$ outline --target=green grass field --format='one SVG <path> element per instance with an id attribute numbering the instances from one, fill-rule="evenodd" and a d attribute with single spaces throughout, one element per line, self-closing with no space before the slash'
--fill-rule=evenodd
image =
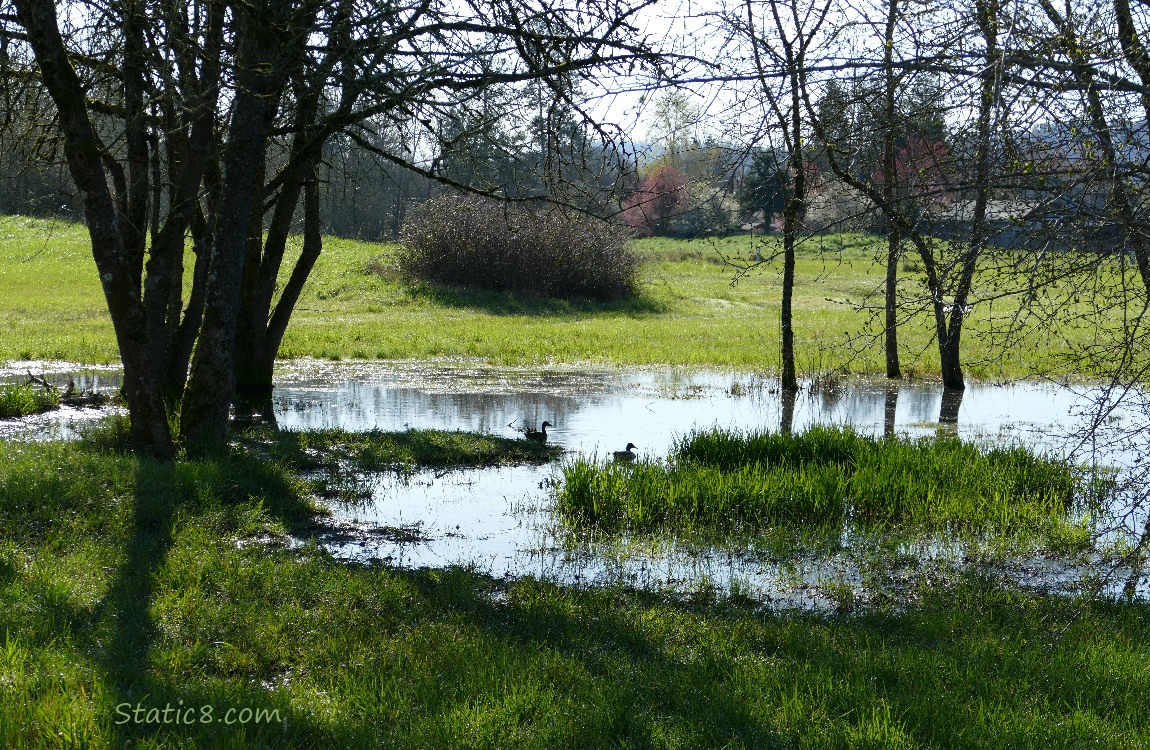
<path id="1" fill-rule="evenodd" d="M 1112 748 L 1143 747 L 1150 733 L 1149 606 L 1073 600 L 1006 590 L 976 574 L 947 581 L 922 577 L 911 602 L 828 616 L 774 612 L 735 597 L 670 598 L 618 588 L 571 590 L 528 579 L 509 583 L 460 569 L 410 571 L 337 562 L 314 545 L 292 550 L 275 541 L 310 524 L 316 509 L 292 466 L 244 450 L 214 461 L 159 465 L 115 450 L 117 441 L 104 437 L 66 443 L 0 443 L 0 744 L 12 748 L 603 748 Z M 335 434 L 318 439 L 323 446 L 343 443 Z"/>
<path id="2" fill-rule="evenodd" d="M 776 748 L 1128 748 L 1148 746 L 1150 607 L 1146 603 L 1077 599 L 1008 588 L 977 563 L 963 573 L 899 566 L 898 594 L 817 614 L 776 610 L 701 583 L 696 594 L 668 596 L 615 587 L 583 589 L 493 578 L 465 568 L 410 570 L 335 560 L 308 538 L 324 520 L 323 500 L 362 500 L 361 472 L 549 461 L 555 453 L 538 443 L 440 431 L 381 433 L 242 431 L 225 457 L 163 465 L 127 453 L 123 420 L 109 420 L 82 440 L 42 442 L 0 441 L 0 747 L 25 748 Z M 642 297 L 614 305 L 566 303 L 407 285 L 395 279 L 389 246 L 330 239 L 301 302 L 281 355 L 350 358 L 483 357 L 495 363 L 668 363 L 768 370 L 778 364 L 778 273 L 755 270 L 732 286 L 734 271 L 719 255 L 748 254 L 745 237 L 709 242 L 652 240 L 635 243 L 645 259 Z M 0 360 L 45 358 L 114 363 L 117 351 L 82 227 L 0 217 Z M 855 372 L 877 372 L 882 352 L 847 344 L 867 331 L 868 315 L 848 305 L 880 287 L 872 237 L 835 236 L 801 250 L 796 303 L 800 368 L 812 376 L 846 365 Z M 967 346 L 968 373 L 978 376 L 1084 375 L 1062 356 L 1091 340 L 1100 321 L 1086 317 L 1058 328 L 1029 323 L 1024 342 L 1003 354 L 974 335 Z M 1042 465 L 1056 492 L 1007 505 L 949 498 L 942 523 L 1002 518 L 1063 522 L 1066 475 Z M 918 317 L 903 327 L 904 366 L 926 377 L 937 371 L 928 322 Z M 753 445 L 710 448 L 696 440 L 694 462 L 731 474 L 723 455 L 745 466 Z M 1035 466 L 1008 462 L 974 472 L 992 495 Z M 903 488 L 907 477 L 879 459 L 850 463 Z M 836 603 L 853 601 L 852 585 L 832 580 L 825 587 Z M 971 323 L 976 333 L 1001 322 L 980 304 Z M 905 471 L 922 471 L 926 460 L 904 445 Z M 906 557 L 895 538 L 872 554 Z M 826 458 L 842 447 L 831 437 L 816 448 Z M 935 512 L 910 504 L 911 521 Z M 1065 288 L 1054 296 L 1080 311 Z M 960 452 L 947 466 L 977 460 Z"/>
<path id="3" fill-rule="evenodd" d="M 594 361 L 598 363 L 712 365 L 767 371 L 778 367 L 780 274 L 774 265 L 750 271 L 733 284 L 737 269 L 722 258 L 746 259 L 752 254 L 748 237 L 733 237 L 716 240 L 641 240 L 634 247 L 644 259 L 641 297 L 617 304 L 574 303 L 408 285 L 395 278 L 392 246 L 328 238 L 281 348 L 280 357 L 399 359 L 470 356 L 502 364 Z M 83 227 L 17 217 L 0 217 L 0 360 L 49 358 L 94 363 L 114 362 L 118 355 Z M 799 251 L 795 302 L 797 355 L 800 372 L 814 376 L 841 368 L 854 373 L 881 373 L 884 364 L 875 319 L 854 305 L 881 292 L 883 270 L 875 261 L 881 239 L 857 234 L 810 239 Z M 983 378 L 1016 378 L 1034 375 L 1084 375 L 1067 356 L 1079 345 L 1093 341 L 1100 321 L 1089 316 L 1052 328 L 1033 316 L 1009 345 L 984 333 L 1011 320 L 1017 307 L 1009 299 L 976 306 L 963 341 L 967 374 Z M 932 324 L 925 314 L 913 315 L 900 329 L 903 366 L 909 375 L 931 376 L 939 371 Z M 901 282 L 908 291 L 918 289 L 917 273 L 905 272 Z M 1087 303 L 1068 303 L 1067 312 L 1088 312 Z M 1070 297 L 1069 287 L 1053 295 Z M 766 239 L 768 253 L 776 239 Z"/>

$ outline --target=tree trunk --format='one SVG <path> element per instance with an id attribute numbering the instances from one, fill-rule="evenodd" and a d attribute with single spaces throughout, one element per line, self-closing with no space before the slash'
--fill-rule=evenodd
<path id="1" fill-rule="evenodd" d="M 174 456 L 174 448 L 156 373 L 148 356 L 146 318 L 132 261 L 122 235 L 116 204 L 109 190 L 104 166 L 102 145 L 88 116 L 84 88 L 70 63 L 57 25 L 55 4 L 47 0 L 19 0 L 16 4 L 19 20 L 25 28 L 46 88 L 56 105 L 70 173 L 80 193 L 93 252 L 120 352 L 124 373 L 124 393 L 129 411 L 132 439 L 137 451 L 168 461 Z"/>
<path id="2" fill-rule="evenodd" d="M 229 202 L 221 207 L 209 267 L 204 313 L 181 409 L 181 429 L 191 454 L 204 454 L 222 450 L 226 445 L 229 409 L 235 392 L 235 346 L 240 294 L 252 212 L 261 187 L 258 179 L 269 133 L 269 108 L 276 99 L 277 75 L 275 71 L 280 45 L 273 16 L 278 13 L 265 2 L 246 16 L 245 42 L 238 57 L 237 89 L 225 158 L 223 194 Z"/>
<path id="3" fill-rule="evenodd" d="M 781 345 L 782 367 L 781 386 L 784 391 L 798 391 L 798 384 L 795 364 L 792 302 L 795 271 L 795 231 L 794 227 L 795 221 L 792 211 L 788 210 L 784 217 L 784 255 L 783 284 L 781 304 Z"/>
<path id="4" fill-rule="evenodd" d="M 784 391 L 797 391 L 799 387 L 795 364 L 792 302 L 795 274 L 795 246 L 796 238 L 805 214 L 805 177 L 802 147 L 800 84 L 797 71 L 792 65 L 791 76 L 791 101 L 790 167 L 793 172 L 793 188 L 784 207 L 784 262 L 781 316 L 782 387 Z"/>
<path id="5" fill-rule="evenodd" d="M 976 0 L 977 25 L 985 41 L 985 65 L 981 74 L 977 132 L 975 173 L 974 177 L 975 199 L 967 247 L 961 258 L 960 275 L 956 288 L 944 337 L 939 340 L 940 356 L 944 386 L 948 389 L 962 391 L 965 387 L 960 356 L 960 343 L 969 297 L 978 260 L 988 242 L 986 214 L 990 191 L 991 171 L 991 135 L 993 110 L 996 102 L 997 28 L 997 15 L 996 0 Z"/>
<path id="6" fill-rule="evenodd" d="M 322 250 L 322 241 L 318 182 L 314 170 L 312 176 L 305 185 L 304 201 L 305 205 L 304 240 L 302 251 L 291 276 L 284 288 L 269 321 L 266 342 L 266 357 L 265 366 L 270 377 L 275 358 L 291 317 L 307 279 Z"/>
<path id="7" fill-rule="evenodd" d="M 271 390 L 273 368 L 282 332 L 277 336 L 272 335 L 272 306 L 292 221 L 305 177 L 310 174 L 309 182 L 314 180 L 314 160 L 289 174 L 282 187 L 277 200 L 262 252 L 255 255 L 255 268 L 248 268 L 245 276 L 237 335 L 236 379 L 238 392 L 251 395 Z M 306 247 L 293 270 L 293 279 L 301 263 L 307 263 L 308 273 L 314 263 L 314 257 L 309 263 L 305 260 L 307 252 Z M 305 236 L 309 210 L 305 204 Z M 254 259 L 249 253 L 249 264 Z"/>
<path id="8" fill-rule="evenodd" d="M 902 379 L 898 348 L 897 323 L 897 265 L 899 257 L 900 237 L 898 230 L 888 222 L 888 251 L 887 255 L 884 305 L 885 309 L 884 342 L 886 377 L 890 379 Z"/>
<path id="9" fill-rule="evenodd" d="M 883 177 L 883 193 L 888 205 L 895 206 L 897 192 L 896 177 L 897 173 L 895 153 L 895 81 L 893 61 L 894 35 L 898 18 L 898 0 L 888 0 L 888 11 L 885 35 L 884 66 L 885 87 Z M 901 236 L 896 223 L 887 218 L 888 247 L 885 286 L 885 314 L 884 343 L 886 374 L 888 379 L 901 379 L 897 333 L 897 265 L 901 240 Z"/>
<path id="10" fill-rule="evenodd" d="M 939 347 L 943 384 L 946 389 L 960 391 L 964 389 L 965 385 L 960 356 L 961 326 L 961 319 L 955 320 L 953 318 Z"/>

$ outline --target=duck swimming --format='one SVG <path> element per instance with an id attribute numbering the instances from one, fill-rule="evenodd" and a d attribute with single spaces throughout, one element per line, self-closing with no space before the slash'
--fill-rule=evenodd
<path id="1" fill-rule="evenodd" d="M 638 457 L 634 450 L 637 446 L 629 442 L 624 451 L 616 451 L 612 454 L 615 461 L 619 461 L 632 462 Z"/>
<path id="2" fill-rule="evenodd" d="M 546 428 L 555 426 L 545 420 L 541 425 L 541 430 L 536 430 L 529 427 L 524 429 L 523 432 L 526 439 L 533 440 L 542 444 L 546 443 L 547 437 Z"/>

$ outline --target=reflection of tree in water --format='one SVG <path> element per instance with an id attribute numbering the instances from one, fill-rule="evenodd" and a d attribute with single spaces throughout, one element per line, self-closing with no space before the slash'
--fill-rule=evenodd
<path id="1" fill-rule="evenodd" d="M 798 391 L 791 389 L 781 389 L 781 408 L 780 431 L 784 434 L 791 434 L 793 429 L 794 415 Z"/>
<path id="2" fill-rule="evenodd" d="M 951 389 L 947 388 L 943 390 L 939 419 L 940 425 L 950 424 L 957 425 L 959 411 L 965 391 L 962 389 Z"/>
<path id="3" fill-rule="evenodd" d="M 820 383 L 817 388 L 820 406 L 824 413 L 829 413 L 834 411 L 842 401 L 846 390 L 837 380 L 829 380 L 828 382 Z"/>
<path id="4" fill-rule="evenodd" d="M 955 389 L 944 389 L 942 396 L 936 435 L 940 437 L 958 437 L 958 415 L 964 391 Z"/>
<path id="5" fill-rule="evenodd" d="M 899 393 L 899 387 L 896 385 L 888 385 L 885 393 L 884 410 L 884 436 L 889 437 L 893 437 L 895 433 L 896 410 Z"/>
<path id="6" fill-rule="evenodd" d="M 445 425 L 497 434 L 504 432 L 509 423 L 537 428 L 545 420 L 557 426 L 565 424 L 586 407 L 601 401 L 605 397 L 585 396 L 580 398 L 539 393 L 499 394 L 477 392 L 465 393 L 444 393 L 415 388 L 353 382 L 340 385 L 330 391 L 310 393 L 305 389 L 282 389 L 278 400 L 281 410 L 289 410 L 301 417 L 302 427 L 337 426 L 347 429 L 401 429 L 405 424 L 418 428 Z M 286 403 L 283 396 L 285 390 L 291 393 Z"/>

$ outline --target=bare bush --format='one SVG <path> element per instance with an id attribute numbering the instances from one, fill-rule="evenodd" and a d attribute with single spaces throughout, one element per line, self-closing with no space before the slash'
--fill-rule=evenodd
<path id="1" fill-rule="evenodd" d="M 409 279 L 463 287 L 569 299 L 615 300 L 637 293 L 638 257 L 626 247 L 630 236 L 624 229 L 592 217 L 552 207 L 536 208 L 471 196 L 450 195 L 430 200 L 410 212 L 399 236 L 403 246 L 398 260 L 401 271 Z"/>

